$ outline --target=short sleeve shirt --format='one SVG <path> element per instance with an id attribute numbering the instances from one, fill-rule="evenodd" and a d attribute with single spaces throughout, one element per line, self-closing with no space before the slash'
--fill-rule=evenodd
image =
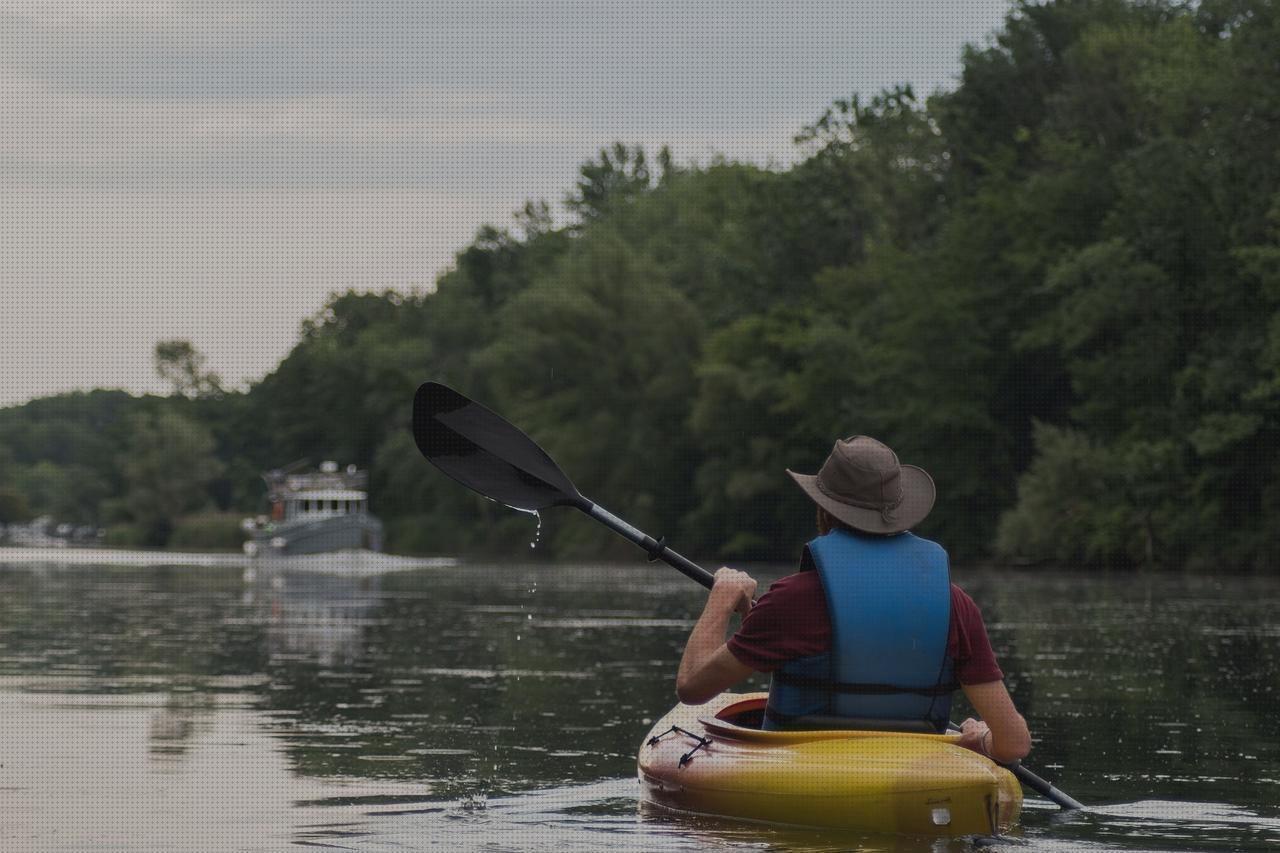
<path id="1" fill-rule="evenodd" d="M 757 671 L 770 672 L 793 660 L 830 652 L 832 643 L 832 627 L 820 574 L 815 570 L 804 570 L 780 579 L 758 600 L 728 643 L 729 650 L 737 660 Z M 951 584 L 951 616 L 946 654 L 952 659 L 957 681 L 961 684 L 978 684 L 1003 680 L 1003 674 L 996 661 L 979 608 L 963 590 Z"/>

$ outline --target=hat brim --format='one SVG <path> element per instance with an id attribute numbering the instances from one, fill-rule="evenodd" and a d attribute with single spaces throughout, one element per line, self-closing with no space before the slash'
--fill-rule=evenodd
<path id="1" fill-rule="evenodd" d="M 789 469 L 786 471 L 814 502 L 837 519 L 855 530 L 884 535 L 905 532 L 924 520 L 932 509 L 936 498 L 935 484 L 929 474 L 917 466 L 904 464 L 900 468 L 900 481 L 903 497 L 898 506 L 888 513 L 846 504 L 827 495 L 818 487 L 816 475 L 799 474 Z"/>

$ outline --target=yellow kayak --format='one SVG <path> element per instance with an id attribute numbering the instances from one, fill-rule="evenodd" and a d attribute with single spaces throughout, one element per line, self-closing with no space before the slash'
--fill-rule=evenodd
<path id="1" fill-rule="evenodd" d="M 758 728 L 767 694 L 751 694 L 725 694 L 702 706 L 679 705 L 654 725 L 640 748 L 638 761 L 643 800 L 682 811 L 772 823 L 876 832 L 939 836 L 994 835 L 1016 823 L 1022 804 L 1021 788 L 1013 774 L 984 757 L 955 743 L 959 736 L 840 730 L 766 732 Z"/>

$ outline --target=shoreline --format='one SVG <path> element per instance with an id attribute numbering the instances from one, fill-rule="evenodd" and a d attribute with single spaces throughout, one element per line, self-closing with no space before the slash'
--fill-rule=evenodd
<path id="1" fill-rule="evenodd" d="M 16 546 L 0 546 L 0 565 L 125 566 L 150 567 L 166 566 L 212 568 L 226 567 L 261 570 L 279 569 L 344 573 L 375 573 L 428 568 L 442 568 L 457 565 L 459 560 L 451 557 L 411 557 L 360 550 L 289 556 L 256 557 L 230 552 L 193 552 L 132 550 L 101 548 L 47 548 Z"/>

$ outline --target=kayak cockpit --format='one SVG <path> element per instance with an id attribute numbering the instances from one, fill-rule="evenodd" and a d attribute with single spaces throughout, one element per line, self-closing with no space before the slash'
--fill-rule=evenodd
<path id="1" fill-rule="evenodd" d="M 759 696 L 751 696 L 727 705 L 715 712 L 714 719 L 735 727 L 758 730 L 763 730 L 764 713 L 767 702 L 767 698 Z"/>
<path id="2" fill-rule="evenodd" d="M 958 741 L 959 734 L 944 734 L 894 731 L 879 727 L 873 728 L 857 728 L 858 721 L 845 721 L 832 718 L 814 718 L 813 723 L 802 728 L 783 730 L 766 730 L 762 728 L 767 694 L 752 694 L 735 698 L 715 711 L 714 716 L 699 716 L 698 721 L 709 733 L 722 737 L 757 742 L 782 744 L 835 739 L 883 737 L 908 738 L 921 738 L 952 743 Z"/>

